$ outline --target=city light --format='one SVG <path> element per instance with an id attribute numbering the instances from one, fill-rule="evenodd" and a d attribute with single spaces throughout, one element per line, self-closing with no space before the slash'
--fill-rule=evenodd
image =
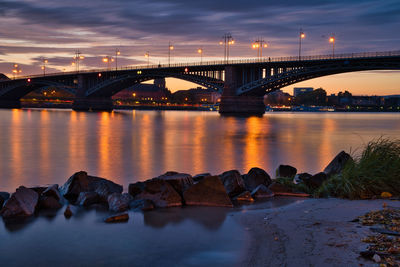
<path id="1" fill-rule="evenodd" d="M 14 69 L 12 71 L 14 79 L 16 79 L 16 78 L 22 71 L 19 66 L 18 64 L 15 64 L 13 65 Z"/>
<path id="2" fill-rule="evenodd" d="M 329 42 L 332 43 L 332 56 L 334 59 L 335 53 L 335 40 L 336 42 L 334 35 L 332 35 L 331 37 L 330 35 Z"/>
<path id="3" fill-rule="evenodd" d="M 268 46 L 265 41 L 261 38 L 257 39 L 253 44 L 252 42 L 252 47 L 253 49 L 257 49 L 257 58 L 262 58 L 262 50 L 263 48 L 267 48 Z"/>
<path id="4" fill-rule="evenodd" d="M 202 64 L 203 54 L 203 50 L 204 49 L 200 48 L 196 51 L 200 54 L 201 59 L 200 64 Z"/>
<path id="5" fill-rule="evenodd" d="M 43 76 L 47 75 L 46 74 L 46 64 L 48 63 L 48 59 L 44 58 L 42 58 L 42 63 L 43 63 L 41 67 L 41 68 L 43 71 Z"/>
<path id="6" fill-rule="evenodd" d="M 301 52 L 302 38 L 303 40 L 306 36 L 304 32 L 303 33 L 302 29 L 300 29 L 299 38 L 299 62 L 301 59 Z"/>

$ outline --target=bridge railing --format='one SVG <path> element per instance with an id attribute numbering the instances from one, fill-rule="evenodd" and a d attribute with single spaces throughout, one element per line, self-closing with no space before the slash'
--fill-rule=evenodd
<path id="1" fill-rule="evenodd" d="M 347 59 L 375 58 L 386 57 L 400 56 L 400 50 L 395 51 L 375 52 L 348 53 L 344 54 L 335 54 L 308 56 L 300 56 L 278 57 L 268 57 L 247 59 L 231 60 L 228 61 L 224 60 L 200 62 L 182 63 L 166 64 L 148 65 L 128 66 L 115 69 L 92 69 L 68 72 L 49 73 L 44 76 L 42 75 L 30 75 L 16 78 L 21 79 L 43 77 L 47 77 L 63 75 L 73 75 L 81 73 L 100 73 L 121 71 L 134 70 L 142 70 L 151 69 L 188 67 L 205 66 L 213 66 L 230 65 L 241 64 L 264 63 L 273 63 L 280 62 L 284 63 L 288 62 L 307 61 L 324 60 Z"/>

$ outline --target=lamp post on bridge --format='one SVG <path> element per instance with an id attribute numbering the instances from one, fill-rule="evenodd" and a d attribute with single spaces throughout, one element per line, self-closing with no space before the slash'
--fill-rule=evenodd
<path id="1" fill-rule="evenodd" d="M 42 60 L 43 66 L 42 64 L 41 68 L 43 71 L 43 76 L 47 75 L 46 74 L 46 64 L 48 63 L 48 59 L 44 58 L 42 58 Z"/>
<path id="2" fill-rule="evenodd" d="M 73 65 L 75 65 L 77 73 L 78 72 L 79 72 L 80 61 L 84 59 L 85 58 L 79 50 L 76 50 L 75 52 L 75 56 L 73 57 L 74 61 L 72 64 Z"/>
<path id="3" fill-rule="evenodd" d="M 304 39 L 306 37 L 304 31 L 303 33 L 302 29 L 300 29 L 299 36 L 299 62 L 301 59 L 301 49 L 302 39 Z"/>
<path id="4" fill-rule="evenodd" d="M 149 69 L 149 60 L 150 56 L 149 51 L 146 51 L 145 55 L 144 56 L 146 59 L 147 57 L 147 66 Z"/>
<path id="5" fill-rule="evenodd" d="M 110 63 L 114 61 L 114 60 L 113 58 L 109 56 L 104 56 L 106 57 L 103 57 L 102 61 L 105 63 L 107 63 L 107 70 L 110 70 L 111 69 L 110 64 Z"/>
<path id="6" fill-rule="evenodd" d="M 257 39 L 252 45 L 252 48 L 255 49 L 257 49 L 257 58 L 262 58 L 262 51 L 263 47 L 266 48 L 268 47 L 268 44 L 261 38 Z"/>
<path id="7" fill-rule="evenodd" d="M 168 49 L 168 65 L 170 68 L 170 63 L 171 51 L 174 50 L 174 46 L 170 43 L 172 42 L 169 42 Z"/>
<path id="8" fill-rule="evenodd" d="M 19 73 L 23 72 L 22 71 L 19 66 L 18 64 L 15 64 L 13 65 L 14 69 L 12 71 L 14 80 L 15 80 Z"/>
<path id="9" fill-rule="evenodd" d="M 200 54 L 201 60 L 200 64 L 202 65 L 203 55 L 203 48 L 202 47 L 200 48 L 196 51 Z"/>
<path id="10" fill-rule="evenodd" d="M 336 57 L 335 56 L 335 36 L 333 35 L 331 35 L 330 39 L 329 37 L 329 42 L 332 43 L 332 58 Z"/>
<path id="11" fill-rule="evenodd" d="M 116 72 L 118 69 L 118 57 L 121 53 L 119 49 L 117 48 L 116 47 L 115 54 L 115 58 L 116 68 Z"/>
<path id="12" fill-rule="evenodd" d="M 224 61 L 228 62 L 229 60 L 229 46 L 234 44 L 235 42 L 231 34 L 232 33 L 227 33 L 222 37 L 222 41 L 220 41 L 220 45 L 224 45 Z"/>

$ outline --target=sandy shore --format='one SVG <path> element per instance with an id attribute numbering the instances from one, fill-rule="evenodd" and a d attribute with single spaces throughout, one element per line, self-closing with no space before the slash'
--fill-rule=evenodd
<path id="1" fill-rule="evenodd" d="M 367 200 L 355 201 L 336 199 L 299 199 L 294 203 L 286 206 L 269 209 L 262 209 L 246 210 L 237 218 L 248 232 L 247 252 L 239 265 L 244 266 L 364 266 L 378 266 L 372 262 L 359 257 L 359 251 L 367 245 L 360 240 L 370 234 L 369 228 L 349 221 L 372 210 L 381 209 L 384 202 L 393 207 L 400 207 L 400 201 L 378 200 Z"/>

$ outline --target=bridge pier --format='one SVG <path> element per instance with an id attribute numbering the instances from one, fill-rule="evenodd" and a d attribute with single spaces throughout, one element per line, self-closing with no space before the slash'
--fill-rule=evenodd
<path id="1" fill-rule="evenodd" d="M 219 112 L 221 115 L 232 116 L 262 116 L 265 112 L 265 106 L 263 100 L 263 96 L 238 96 L 236 91 L 239 86 L 243 83 L 243 70 L 237 67 L 231 66 L 227 66 L 225 69 L 225 81 L 224 88 L 219 108 Z"/>
<path id="2" fill-rule="evenodd" d="M 113 108 L 113 103 L 112 99 L 108 97 L 100 98 L 81 98 L 77 97 L 74 101 L 72 107 L 73 110 L 78 111 L 112 111 L 114 107 Z"/>
<path id="3" fill-rule="evenodd" d="M 18 100 L 14 100 L 0 99 L 0 108 L 7 109 L 21 108 L 21 103 L 19 99 Z"/>

